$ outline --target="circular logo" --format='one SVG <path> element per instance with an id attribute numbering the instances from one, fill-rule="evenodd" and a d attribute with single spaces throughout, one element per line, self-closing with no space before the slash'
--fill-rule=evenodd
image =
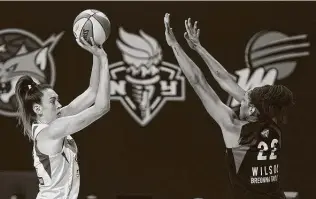
<path id="1" fill-rule="evenodd" d="M 53 87 L 55 83 L 55 64 L 51 52 L 54 46 L 59 39 L 61 35 L 56 36 L 52 36 L 45 41 L 43 41 L 35 35 L 24 30 L 18 29 L 6 29 L 0 31 L 0 114 L 7 116 L 17 116 L 17 105 L 15 97 L 15 87 L 19 78 L 24 75 L 28 75 L 32 77 L 35 82 L 49 84 Z"/>
<path id="2" fill-rule="evenodd" d="M 290 37 L 280 32 L 274 31 L 261 31 L 253 36 L 248 43 L 246 49 L 245 55 L 245 59 L 247 67 L 255 69 L 255 68 L 262 67 L 267 70 L 274 68 L 278 71 L 277 78 L 279 80 L 288 77 L 293 72 L 296 67 L 297 63 L 297 58 L 309 55 L 305 48 L 310 46 L 307 41 L 303 41 L 308 37 L 305 35 L 299 35 Z"/>

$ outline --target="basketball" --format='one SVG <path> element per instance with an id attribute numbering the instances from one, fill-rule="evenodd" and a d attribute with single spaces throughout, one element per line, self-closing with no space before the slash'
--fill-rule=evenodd
<path id="1" fill-rule="evenodd" d="M 107 40 L 110 34 L 111 30 L 111 25 L 109 20 L 107 16 L 103 13 L 97 10 L 93 9 L 87 9 L 80 13 L 75 19 L 73 25 L 73 32 L 76 39 L 80 37 L 80 38 L 83 37 L 90 45 L 91 43 L 90 38 L 92 37 L 94 40 L 95 44 L 99 45 L 100 46 Z"/>

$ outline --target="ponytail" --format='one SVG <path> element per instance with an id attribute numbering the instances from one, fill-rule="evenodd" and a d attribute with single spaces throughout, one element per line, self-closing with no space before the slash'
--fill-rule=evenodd
<path id="1" fill-rule="evenodd" d="M 23 126 L 23 131 L 24 135 L 27 135 L 31 140 L 32 138 L 31 128 L 32 122 L 36 121 L 36 114 L 33 110 L 33 106 L 35 102 L 36 103 L 41 104 L 41 99 L 43 95 L 42 90 L 47 87 L 40 84 L 36 84 L 30 76 L 25 75 L 20 78 L 17 83 L 15 91 L 18 109 L 18 113 L 19 115 L 18 117 L 19 125 Z"/>

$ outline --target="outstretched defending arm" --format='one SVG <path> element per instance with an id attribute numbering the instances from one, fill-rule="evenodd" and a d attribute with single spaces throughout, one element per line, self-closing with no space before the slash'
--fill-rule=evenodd
<path id="1" fill-rule="evenodd" d="M 197 20 L 192 28 L 191 20 L 189 17 L 189 19 L 185 21 L 185 23 L 186 31 L 184 36 L 187 41 L 190 47 L 194 50 L 200 55 L 207 65 L 213 76 L 217 82 L 218 82 L 222 89 L 229 93 L 230 95 L 238 101 L 241 102 L 244 96 L 245 92 L 235 81 L 223 66 L 204 48 L 200 43 L 199 39 L 200 31 L 197 27 Z"/>
<path id="2" fill-rule="evenodd" d="M 220 126 L 223 129 L 231 128 L 234 122 L 235 115 L 233 111 L 223 103 L 218 96 L 207 82 L 204 76 L 201 71 L 197 66 L 186 54 L 176 40 L 173 33 L 169 23 L 169 14 L 166 14 L 165 18 L 166 36 L 167 43 L 172 47 L 173 51 L 178 62 L 183 72 L 187 78 L 189 82 L 199 97 L 207 111 Z"/>

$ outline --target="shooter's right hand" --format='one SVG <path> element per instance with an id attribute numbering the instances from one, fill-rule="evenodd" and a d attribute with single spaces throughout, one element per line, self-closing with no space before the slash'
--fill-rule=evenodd
<path id="1" fill-rule="evenodd" d="M 84 49 L 88 51 L 94 55 L 100 57 L 106 57 L 107 55 L 103 48 L 101 47 L 103 46 L 100 46 L 96 45 L 92 37 L 90 37 L 91 44 L 90 44 L 82 37 L 79 39 L 80 38 L 76 39 L 76 40 L 79 46 L 80 46 Z"/>

